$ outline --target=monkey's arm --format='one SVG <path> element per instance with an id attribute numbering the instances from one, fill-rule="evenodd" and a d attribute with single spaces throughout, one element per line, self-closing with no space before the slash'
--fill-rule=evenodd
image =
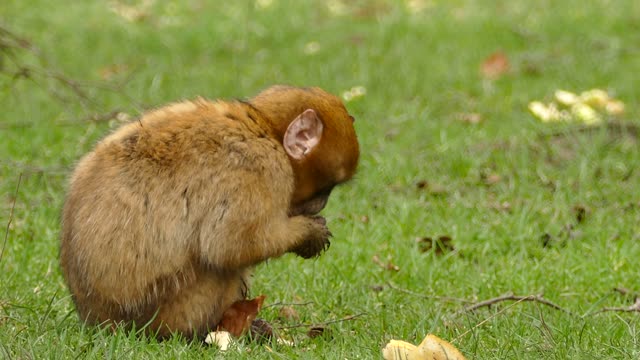
<path id="1" fill-rule="evenodd" d="M 235 269 L 255 265 L 267 259 L 281 256 L 287 252 L 294 252 L 303 257 L 307 258 L 315 256 L 328 246 L 330 234 L 325 222 L 317 217 L 300 216 L 288 217 L 286 205 L 280 205 L 278 199 L 261 192 L 256 186 L 251 189 L 254 194 L 261 193 L 265 196 L 249 202 L 241 192 L 227 200 L 227 209 L 222 219 L 210 217 L 206 218 L 199 239 L 200 253 L 204 261 L 216 268 L 225 269 Z"/>
<path id="2" fill-rule="evenodd" d="M 292 169 L 286 156 L 268 143 L 256 141 L 251 143 L 245 142 L 239 143 L 236 151 L 227 154 L 225 168 L 205 167 L 199 169 L 199 173 L 193 176 L 203 179 L 199 186 L 204 187 L 193 193 L 192 199 L 187 202 L 195 209 L 190 214 L 199 217 L 198 247 L 196 251 L 203 261 L 216 268 L 225 269 L 236 269 L 254 265 L 267 259 L 281 256 L 287 252 L 294 252 L 304 257 L 313 257 L 326 248 L 330 234 L 322 218 L 301 215 L 289 217 L 290 201 L 294 186 L 294 179 Z M 197 196 L 201 194 L 208 194 L 203 201 Z"/>

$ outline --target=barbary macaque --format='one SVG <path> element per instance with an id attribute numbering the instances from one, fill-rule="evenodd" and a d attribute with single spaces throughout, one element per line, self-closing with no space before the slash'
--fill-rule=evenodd
<path id="1" fill-rule="evenodd" d="M 163 339 L 176 333 L 188 338 L 200 337 L 215 329 L 226 309 L 247 296 L 248 278 L 254 265 L 290 252 L 305 258 L 315 257 L 328 247 L 330 234 L 325 219 L 318 214 L 325 206 L 332 188 L 354 176 L 359 156 L 359 147 L 351 117 L 339 98 L 320 89 L 273 86 L 247 101 L 209 101 L 202 99 L 172 104 L 147 113 L 138 120 L 124 125 L 98 143 L 94 150 L 81 159 L 72 175 L 63 210 L 60 254 L 62 271 L 81 319 L 88 324 L 103 324 L 141 327 L 148 324 L 147 331 Z"/>

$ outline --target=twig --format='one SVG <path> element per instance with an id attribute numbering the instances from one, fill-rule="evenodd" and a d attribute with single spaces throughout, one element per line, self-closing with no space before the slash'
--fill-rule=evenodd
<path id="1" fill-rule="evenodd" d="M 636 138 L 640 137 L 640 128 L 638 125 L 631 123 L 623 123 L 619 121 L 610 121 L 603 125 L 605 129 L 619 135 L 628 134 L 633 137 Z M 569 134 L 576 133 L 592 133 L 601 129 L 603 127 L 593 126 L 582 126 L 564 130 L 545 133 L 541 133 L 538 135 L 539 139 L 565 137 Z"/>
<path id="2" fill-rule="evenodd" d="M 39 174 L 45 173 L 53 175 L 68 174 L 70 168 L 63 166 L 42 166 L 27 164 L 21 162 L 13 161 L 6 161 L 0 160 L 0 166 L 5 166 L 5 167 L 20 171 L 22 175 Z"/>
<path id="3" fill-rule="evenodd" d="M 472 301 L 466 299 L 449 297 L 437 296 L 431 295 L 427 295 L 411 291 L 397 286 L 390 282 L 387 282 L 387 286 L 392 289 L 398 291 L 411 295 L 420 297 L 424 298 L 433 299 L 450 302 L 468 303 L 472 303 Z"/>
<path id="4" fill-rule="evenodd" d="M 605 307 L 602 309 L 593 314 L 597 314 L 607 312 L 640 312 L 640 297 L 637 297 L 634 304 L 630 306 L 626 307 Z"/>
<path id="5" fill-rule="evenodd" d="M 0 47 L 17 47 L 31 50 L 34 51 L 33 45 L 26 39 L 18 36 L 9 30 L 4 26 L 0 25 Z"/>
<path id="6" fill-rule="evenodd" d="M 537 302 L 550 307 L 556 310 L 559 310 L 571 315 L 573 315 L 571 312 L 548 300 L 544 299 L 541 294 L 524 296 L 518 296 L 511 293 L 494 298 L 490 299 L 468 306 L 457 312 L 454 314 L 457 314 L 474 311 L 482 307 L 490 306 L 500 302 L 509 301 L 518 301 L 516 302 L 530 301 Z"/>
<path id="7" fill-rule="evenodd" d="M 493 314 L 487 318 L 477 324 L 470 329 L 466 331 L 459 335 L 450 342 L 455 343 L 457 342 L 463 337 L 472 331 L 479 327 L 483 325 L 492 319 L 503 313 L 522 302 L 526 300 L 522 299 L 521 299 Z"/>
<path id="8" fill-rule="evenodd" d="M 616 287 L 612 290 L 616 292 L 617 292 L 622 295 L 627 295 L 634 294 L 632 291 L 626 288 L 622 287 Z"/>
<path id="9" fill-rule="evenodd" d="M 305 324 L 298 324 L 287 326 L 282 326 L 278 327 L 279 330 L 296 328 L 305 327 L 312 327 L 325 326 L 334 323 L 353 320 L 364 315 L 366 315 L 367 314 L 363 312 L 358 314 L 352 315 L 339 319 L 335 319 L 324 322 L 319 323 Z"/>
<path id="10" fill-rule="evenodd" d="M 40 64 L 46 64 L 45 57 L 27 40 L 18 36 L 8 29 L 0 25 L 0 54 L 12 64 L 12 70 L 0 68 L 0 75 L 10 76 L 14 80 L 27 79 L 46 89 L 51 96 L 62 102 L 68 102 L 72 100 L 56 89 L 54 85 L 61 85 L 63 89 L 70 91 L 83 107 L 87 108 L 91 105 L 96 105 L 95 99 L 90 96 L 86 89 L 95 89 L 117 93 L 125 98 L 135 106 L 137 110 L 141 109 L 140 104 L 136 103 L 134 99 L 124 92 L 123 89 L 128 82 L 133 78 L 134 72 L 130 72 L 123 81 L 117 83 L 80 81 L 67 76 L 63 72 L 57 71 L 46 66 L 28 65 L 21 59 L 22 53 L 26 52 L 32 55 L 38 60 Z M 39 83 L 39 79 L 50 82 L 48 83 Z"/>
<path id="11" fill-rule="evenodd" d="M 299 303 L 291 303 L 279 302 L 263 306 L 263 309 L 271 307 L 282 306 L 304 306 L 309 305 L 315 303 L 312 301 L 307 301 L 309 302 Z"/>
<path id="12" fill-rule="evenodd" d="M 19 176 L 16 188 L 14 195 L 10 212 L 8 222 L 7 222 L 5 234 L 2 248 L 0 251 L 0 264 L 2 261 L 3 257 L 6 246 L 8 240 L 8 236 L 10 228 L 11 222 L 12 222 L 14 213 L 15 205 L 19 190 L 21 182 L 22 177 L 22 173 L 20 173 Z"/>

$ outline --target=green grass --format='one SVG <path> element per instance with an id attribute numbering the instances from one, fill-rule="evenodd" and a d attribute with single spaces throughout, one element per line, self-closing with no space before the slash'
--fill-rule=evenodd
<path id="1" fill-rule="evenodd" d="M 601 312 L 602 307 L 629 307 L 635 299 L 612 291 L 617 286 L 640 292 L 640 142 L 637 132 L 604 126 L 585 131 L 578 125 L 541 124 L 527 112 L 528 101 L 550 99 L 555 89 L 579 91 L 603 87 L 627 104 L 627 112 L 615 122 L 639 126 L 640 3 L 634 0 L 552 1 L 422 1 L 429 6 L 414 14 L 399 0 L 350 1 L 339 15 L 329 10 L 340 1 L 273 1 L 269 7 L 254 6 L 254 2 L 156 1 L 141 21 L 128 21 L 112 12 L 106 2 L 7 1 L 0 8 L 0 24 L 31 42 L 37 50 L 13 49 L 17 65 L 3 51 L 0 55 L 0 224 L 6 225 L 15 207 L 0 265 L 0 358 L 216 358 L 219 351 L 177 338 L 159 343 L 122 332 L 115 334 L 80 326 L 58 267 L 59 214 L 72 165 L 117 123 L 87 121 L 88 117 L 117 110 L 135 116 L 145 109 L 179 99 L 249 97 L 272 83 L 320 86 L 337 94 L 356 86 L 365 86 L 367 94 L 346 104 L 355 117 L 363 155 L 356 180 L 336 191 L 324 213 L 335 235 L 330 250 L 317 260 L 304 261 L 289 255 L 257 267 L 251 294 L 267 294 L 267 304 L 299 302 L 300 321 L 279 320 L 279 306 L 266 307 L 260 315 L 277 326 L 325 322 L 354 314 L 360 317 L 327 325 L 331 335 L 309 340 L 304 327 L 282 331 L 297 342 L 295 347 L 241 343 L 242 352 L 231 351 L 224 358 L 289 358 L 376 359 L 387 340 L 400 338 L 417 344 L 428 332 L 452 341 L 471 359 L 640 359 L 640 313 Z M 465 305 L 509 293 L 520 295 L 542 294 L 571 315 L 536 302 L 506 302 L 472 312 L 459 312 Z M 507 53 L 512 71 L 494 81 L 484 80 L 477 69 L 484 59 L 498 49 Z M 415 238 L 450 235 L 455 252 L 420 252 Z M 84 98 L 56 79 L 36 71 L 28 78 L 12 76 L 19 66 L 42 69 L 79 81 Z M 479 113 L 483 120 L 475 126 L 458 120 L 460 114 Z M 374 256 L 398 266 L 398 271 L 385 269 L 371 260 Z M 106 81 L 100 75 L 116 64 L 122 70 Z M 310 41 L 320 44 L 316 54 L 304 53 Z M 583 220 L 578 222 L 579 208 L 587 209 Z"/>

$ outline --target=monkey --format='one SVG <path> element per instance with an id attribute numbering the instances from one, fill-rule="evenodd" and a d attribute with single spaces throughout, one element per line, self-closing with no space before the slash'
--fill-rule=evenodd
<path id="1" fill-rule="evenodd" d="M 216 327 L 226 309 L 247 297 L 249 278 L 254 267 L 265 261 L 291 252 L 305 258 L 315 258 L 329 246 L 330 233 L 325 218 L 317 214 L 326 206 L 331 190 L 354 177 L 360 152 L 353 119 L 339 98 L 319 88 L 275 85 L 246 100 L 208 100 L 203 98 L 173 103 L 145 113 L 136 121 L 125 124 L 98 142 L 93 150 L 80 159 L 70 177 L 61 217 L 60 262 L 62 273 L 81 321 L 89 325 L 132 328 L 145 326 L 145 332 L 162 340 L 177 334 L 189 339 L 201 337 Z"/>

